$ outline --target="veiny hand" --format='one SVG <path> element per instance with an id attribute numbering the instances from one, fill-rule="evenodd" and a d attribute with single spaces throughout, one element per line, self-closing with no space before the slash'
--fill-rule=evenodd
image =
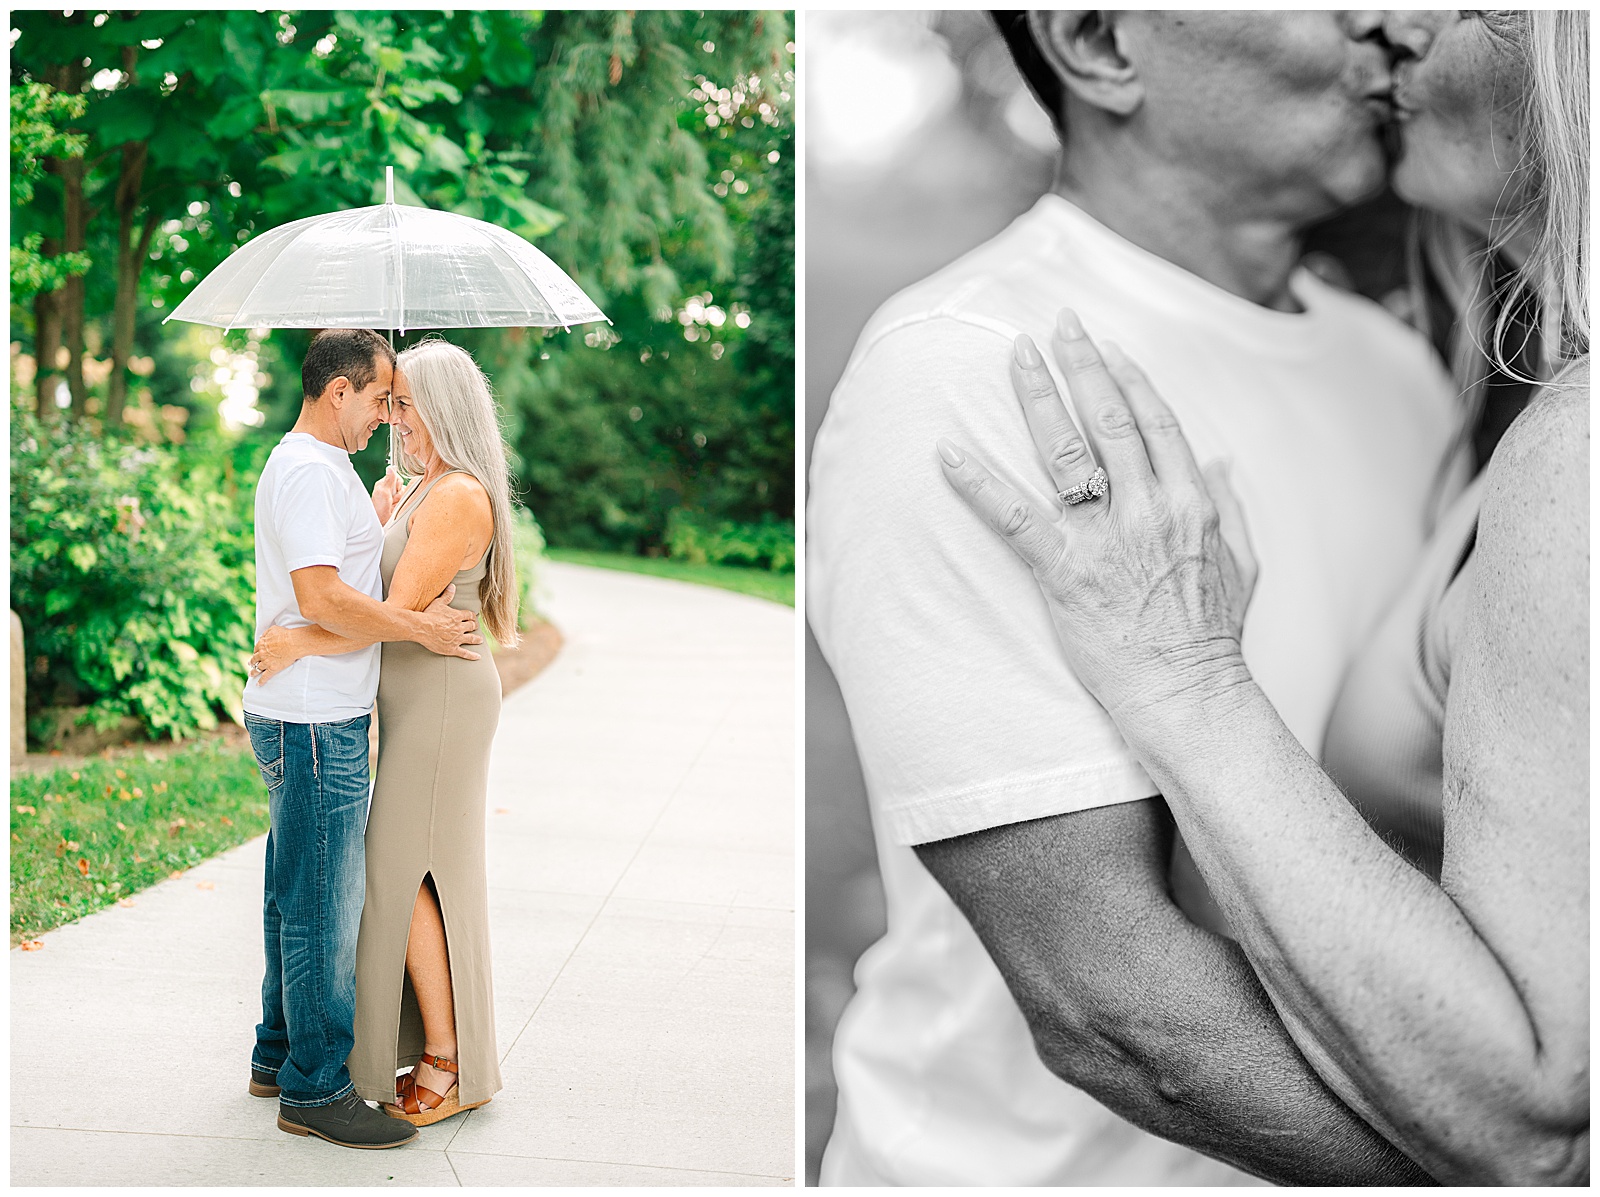
<path id="1" fill-rule="evenodd" d="M 250 672 L 259 685 L 264 685 L 268 680 L 294 663 L 299 657 L 290 649 L 293 639 L 288 629 L 275 625 L 269 627 L 257 641 L 250 660 Z"/>
<path id="2" fill-rule="evenodd" d="M 1065 506 L 1061 516 L 1046 517 L 973 458 L 944 439 L 938 445 L 948 482 L 1032 569 L 1047 600 L 1056 631 L 1079 678 L 1114 717 L 1143 709 L 1194 686 L 1237 679 L 1244 672 L 1238 641 L 1258 570 L 1239 504 L 1219 466 L 1201 472 L 1174 416 L 1138 367 L 1110 343 L 1103 358 L 1071 310 L 1062 310 L 1053 346 L 1092 446 L 1110 480 L 1109 495 Z M 1016 340 L 1011 375 L 1035 444 L 1059 491 L 1085 483 L 1096 469 L 1090 446 L 1076 428 L 1034 343 L 1024 335 Z"/>
<path id="3" fill-rule="evenodd" d="M 477 617 L 470 612 L 457 610 L 449 606 L 456 589 L 452 582 L 422 613 L 425 623 L 425 638 L 418 642 L 435 654 L 455 656 L 470 660 L 479 659 L 480 654 L 464 646 L 484 643 L 483 637 L 477 634 Z"/>
<path id="4" fill-rule="evenodd" d="M 383 477 L 373 487 L 372 498 L 380 523 L 386 524 L 395 509 L 403 490 L 399 477 L 392 465 Z"/>

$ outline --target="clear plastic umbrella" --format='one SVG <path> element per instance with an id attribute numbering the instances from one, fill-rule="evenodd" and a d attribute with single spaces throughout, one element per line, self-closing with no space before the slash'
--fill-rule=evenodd
<path id="1" fill-rule="evenodd" d="M 467 327 L 562 327 L 608 319 L 563 270 L 527 241 L 490 223 L 452 213 L 394 204 L 391 167 L 385 204 L 302 219 L 280 226 L 244 244 L 215 268 L 166 318 L 231 329 L 358 327 L 397 330 Z"/>
<path id="2" fill-rule="evenodd" d="M 386 203 L 302 219 L 274 228 L 233 251 L 166 318 L 230 329 L 360 327 L 400 331 L 468 327 L 562 327 L 609 319 L 563 270 L 526 240 L 487 222 L 447 212 L 393 203 L 393 168 L 386 168 Z M 392 428 L 389 461 L 395 464 Z"/>

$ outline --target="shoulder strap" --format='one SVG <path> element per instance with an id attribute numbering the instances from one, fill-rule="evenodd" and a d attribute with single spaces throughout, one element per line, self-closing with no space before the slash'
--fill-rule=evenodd
<path id="1" fill-rule="evenodd" d="M 392 523 L 399 518 L 401 512 L 414 503 L 420 505 L 421 500 L 439 481 L 453 473 L 466 473 L 467 471 L 457 469 L 447 470 L 447 471 L 404 499 L 391 516 L 389 521 Z"/>

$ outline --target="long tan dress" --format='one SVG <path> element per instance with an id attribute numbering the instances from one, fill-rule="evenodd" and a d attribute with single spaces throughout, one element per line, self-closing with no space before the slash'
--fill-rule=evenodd
<path id="1" fill-rule="evenodd" d="M 431 872 L 445 925 L 458 1040 L 459 1100 L 464 1106 L 486 1100 L 502 1087 L 495 1040 L 485 863 L 485 810 L 490 748 L 499 716 L 501 689 L 498 673 L 487 651 L 476 660 L 437 655 L 412 642 L 385 642 L 377 701 L 380 739 L 377 774 L 366 833 L 366 888 L 357 949 L 355 1036 L 349 1067 L 356 1090 L 363 1099 L 394 1102 L 396 1072 L 417 1062 L 424 1047 L 422 1024 L 404 961 L 414 902 L 424 877 Z M 381 568 L 386 597 L 409 535 L 409 524 L 438 478 L 405 500 L 386 529 Z M 480 612 L 479 582 L 486 576 L 490 549 L 475 567 L 456 573 L 453 608 Z"/>

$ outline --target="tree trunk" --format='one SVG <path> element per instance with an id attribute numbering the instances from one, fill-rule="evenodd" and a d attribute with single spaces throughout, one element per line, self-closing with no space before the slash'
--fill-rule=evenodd
<path id="1" fill-rule="evenodd" d="M 54 420 L 57 414 L 55 398 L 60 372 L 57 361 L 61 344 L 60 292 L 40 290 L 34 300 L 35 333 L 34 348 L 36 363 L 36 413 L 41 420 Z M 55 257 L 59 250 L 59 242 L 47 238 L 42 245 L 42 253 L 47 257 Z"/>
<path id="2" fill-rule="evenodd" d="M 87 411 L 87 392 L 83 376 L 85 309 L 85 284 L 82 275 L 74 275 L 65 280 L 61 289 L 61 312 L 63 337 L 68 353 L 66 373 L 72 400 L 71 409 L 74 418 L 81 419 Z M 86 246 L 87 211 L 84 194 L 85 162 L 81 157 L 59 160 L 58 171 L 63 181 L 64 199 L 64 225 L 63 252 L 82 252 Z M 71 62 L 63 68 L 60 90 L 76 95 L 82 91 L 83 69 L 81 62 Z"/>
<path id="3" fill-rule="evenodd" d="M 121 428 L 128 388 L 127 366 L 133 347 L 139 278 L 154 226 L 149 217 L 141 229 L 135 226 L 135 211 L 138 205 L 148 150 L 147 142 L 127 142 L 122 148 L 120 175 L 116 193 L 116 206 L 119 218 L 111 369 L 105 420 L 106 432 Z"/>

